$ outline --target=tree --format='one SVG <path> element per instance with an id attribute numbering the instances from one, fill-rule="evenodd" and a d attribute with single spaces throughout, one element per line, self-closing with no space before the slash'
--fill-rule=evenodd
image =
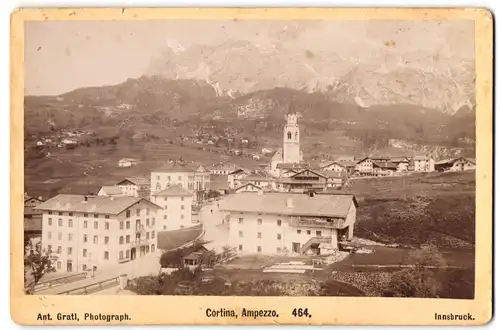
<path id="1" fill-rule="evenodd" d="M 432 246 L 426 246 L 409 254 L 410 260 L 415 260 L 415 267 L 394 273 L 389 283 L 389 287 L 383 294 L 383 296 L 390 297 L 407 297 L 430 298 L 439 298 L 439 293 L 442 287 L 442 284 L 439 278 L 447 264 L 443 257 L 436 247 Z"/>
<path id="2" fill-rule="evenodd" d="M 34 245 L 29 238 L 25 238 L 24 244 L 25 250 L 25 257 L 24 262 L 25 268 L 24 272 L 25 288 L 25 294 L 33 294 L 36 286 L 41 279 L 47 274 L 56 271 L 52 264 L 51 256 L 52 252 L 50 249 L 46 250 L 42 250 L 41 241 Z"/>

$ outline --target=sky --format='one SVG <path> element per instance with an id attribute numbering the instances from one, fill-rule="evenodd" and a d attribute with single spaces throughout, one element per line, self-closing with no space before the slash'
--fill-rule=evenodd
<path id="1" fill-rule="evenodd" d="M 155 21 L 47 21 L 27 22 L 25 32 L 25 95 L 58 95 L 81 87 L 119 84 L 129 78 L 139 77 L 147 71 L 151 61 L 170 45 L 180 45 L 185 48 L 195 44 L 217 45 L 233 41 L 244 40 L 263 45 L 279 42 L 287 47 L 329 52 L 362 59 L 384 51 L 384 42 L 393 41 L 397 44 L 396 52 L 404 53 L 419 52 L 426 54 L 438 54 L 445 57 L 457 57 L 474 60 L 474 21 L 464 21 L 298 21 L 210 20 L 159 20 Z"/>

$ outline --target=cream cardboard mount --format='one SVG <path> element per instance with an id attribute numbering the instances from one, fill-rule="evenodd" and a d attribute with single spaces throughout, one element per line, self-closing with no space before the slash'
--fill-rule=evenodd
<path id="1" fill-rule="evenodd" d="M 43 9 L 14 10 L 11 19 L 11 313 L 15 323 L 31 325 L 185 325 L 249 324 L 378 325 L 475 325 L 488 323 L 492 316 L 492 77 L 493 31 L 492 14 L 484 9 L 466 8 L 431 9 L 419 8 L 199 8 Z"/>

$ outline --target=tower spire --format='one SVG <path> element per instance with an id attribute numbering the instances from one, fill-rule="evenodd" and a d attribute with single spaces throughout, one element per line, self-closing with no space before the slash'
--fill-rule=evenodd
<path id="1" fill-rule="evenodd" d="M 289 114 L 294 114 L 296 113 L 295 106 L 295 97 L 294 95 L 291 99 L 289 106 L 288 113 Z"/>

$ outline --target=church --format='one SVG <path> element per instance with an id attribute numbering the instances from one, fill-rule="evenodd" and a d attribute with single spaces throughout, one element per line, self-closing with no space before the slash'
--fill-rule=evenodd
<path id="1" fill-rule="evenodd" d="M 281 177 L 284 172 L 290 170 L 298 170 L 303 169 L 307 166 L 303 162 L 303 156 L 300 147 L 300 131 L 298 123 L 298 115 L 291 105 L 290 110 L 286 116 L 286 123 L 283 134 L 283 147 L 278 149 L 274 156 L 272 157 L 270 167 L 270 173 L 274 176 Z"/>

